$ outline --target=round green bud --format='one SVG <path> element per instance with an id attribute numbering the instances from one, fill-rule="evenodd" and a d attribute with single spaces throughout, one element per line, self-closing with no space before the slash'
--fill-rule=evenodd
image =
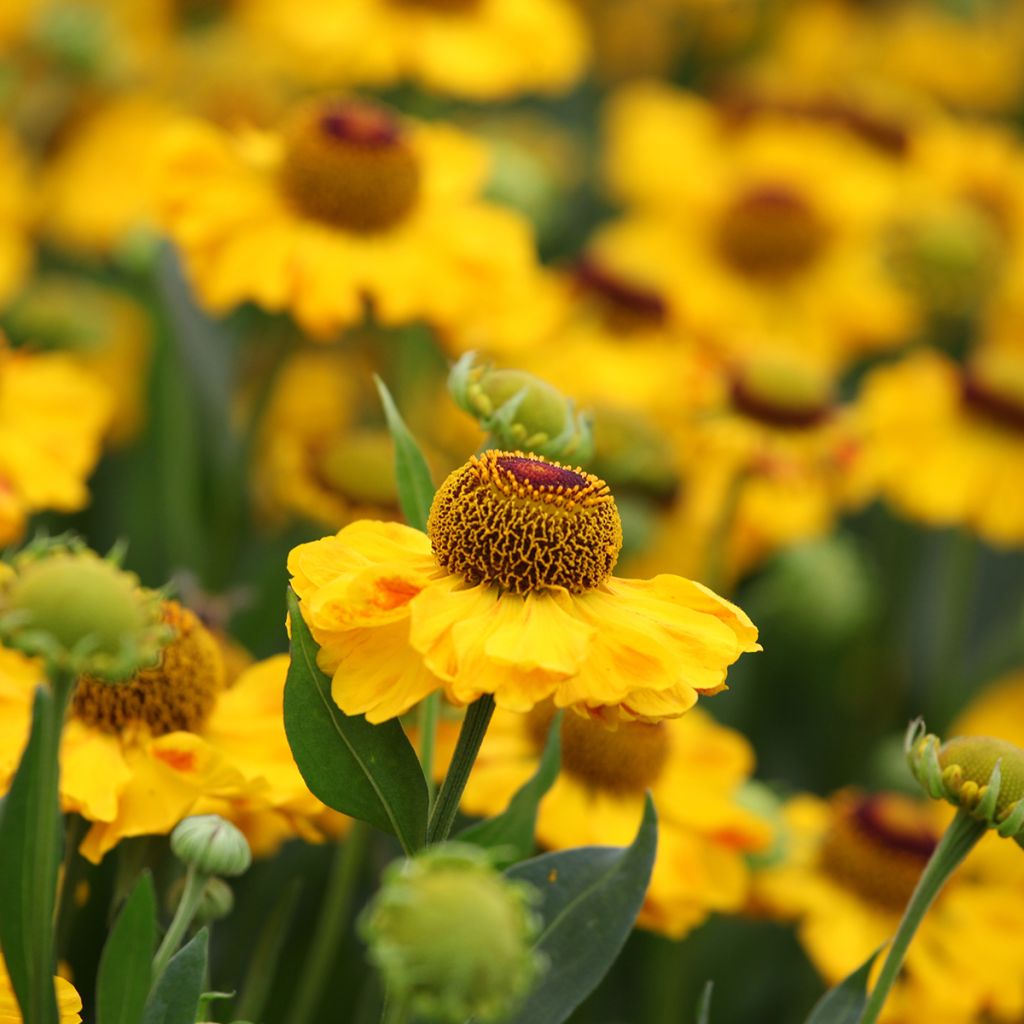
<path id="1" fill-rule="evenodd" d="M 244 835 L 236 826 L 217 815 L 201 815 L 187 818 L 180 822 L 171 833 L 170 842 L 172 852 L 183 863 L 203 875 L 232 876 L 242 875 L 249 867 L 252 859 L 250 847 Z"/>
<path id="2" fill-rule="evenodd" d="M 588 461 L 593 447 L 589 418 L 576 411 L 573 403 L 550 384 L 524 371 L 512 369 L 498 369 L 477 361 L 475 353 L 467 353 L 453 366 L 449 378 L 449 390 L 459 407 L 477 419 L 483 429 L 489 433 L 492 446 L 507 450 L 525 450 L 553 459 L 574 458 L 578 461 Z"/>
<path id="3" fill-rule="evenodd" d="M 948 786 L 956 790 L 970 803 L 977 802 L 979 789 L 989 784 L 997 762 L 1000 769 L 1000 784 L 993 817 L 997 822 L 1009 812 L 1024 795 L 1024 750 L 1007 741 L 991 737 L 963 736 L 950 739 L 939 748 L 938 760 Z"/>
<path id="4" fill-rule="evenodd" d="M 199 925 L 216 922 L 228 916 L 234 908 L 234 897 L 232 889 L 222 878 L 210 877 L 205 880 L 194 920 Z M 185 877 L 180 877 L 169 887 L 165 903 L 168 913 L 173 914 L 181 899 L 185 886 Z"/>
<path id="5" fill-rule="evenodd" d="M 440 1024 L 455 1024 L 471 1018 L 481 1022 L 497 1021 L 510 1014 L 532 985 L 544 962 L 532 948 L 540 924 L 533 908 L 539 897 L 534 887 L 506 879 L 479 848 L 453 842 L 428 850 L 413 859 L 393 864 L 385 874 L 382 887 L 361 918 L 360 929 L 368 945 L 370 958 L 380 971 L 389 992 L 419 1019 Z"/>

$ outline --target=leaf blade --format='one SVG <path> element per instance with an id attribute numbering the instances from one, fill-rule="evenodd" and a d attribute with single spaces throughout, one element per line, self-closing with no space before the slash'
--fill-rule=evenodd
<path id="1" fill-rule="evenodd" d="M 291 659 L 286 680 L 284 698 L 284 726 L 295 761 L 310 791 L 328 806 L 396 835 L 408 855 L 424 845 L 428 818 L 427 787 L 418 758 L 397 719 L 373 726 L 362 716 L 346 716 L 331 697 L 331 680 L 316 666 L 316 645 L 302 616 L 294 590 L 288 590 L 288 605 L 291 622 Z"/>
<path id="2" fill-rule="evenodd" d="M 142 1019 L 142 1024 L 195 1024 L 203 991 L 208 955 L 208 930 L 204 927 L 172 957 L 162 975 L 157 980 L 147 1001 Z"/>
<path id="3" fill-rule="evenodd" d="M 871 970 L 881 949 L 874 952 L 864 963 L 849 975 L 838 985 L 826 992 L 813 1008 L 805 1024 L 858 1024 L 868 999 L 867 986 Z"/>
<path id="4" fill-rule="evenodd" d="M 547 1024 L 561 1024 L 594 989 L 615 960 L 632 929 L 646 893 L 657 845 L 657 820 L 653 803 L 648 795 L 642 822 L 634 842 L 627 848 L 591 847 L 546 854 L 510 868 L 506 873 L 510 878 L 528 881 L 541 891 L 544 926 L 535 948 L 548 956 L 551 966 L 508 1024 L 531 1024 L 541 1019 Z M 594 928 L 594 921 L 600 921 L 600 932 Z M 580 935 L 587 935 L 587 942 L 580 942 Z"/>
<path id="5" fill-rule="evenodd" d="M 97 981 L 97 1013 L 99 1024 L 137 1024 L 144 1012 L 151 983 L 152 960 L 156 946 L 156 896 L 151 876 L 146 872 L 141 877 L 119 913 L 102 952 Z"/>

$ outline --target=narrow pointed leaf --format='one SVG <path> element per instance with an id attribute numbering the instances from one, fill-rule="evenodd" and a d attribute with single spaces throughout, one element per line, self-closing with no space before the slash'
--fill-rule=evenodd
<path id="1" fill-rule="evenodd" d="M 653 803 L 648 796 L 642 823 L 633 844 L 626 848 L 588 847 L 546 854 L 514 866 L 505 873 L 511 878 L 529 882 L 541 892 L 540 912 L 545 923 L 535 947 L 549 958 L 549 967 L 509 1024 L 561 1024 L 594 989 L 616 959 L 632 929 L 644 899 L 653 866 L 657 842 L 657 821 Z"/>
<path id="2" fill-rule="evenodd" d="M 425 532 L 428 517 L 435 491 L 429 468 L 421 450 L 409 431 L 387 387 L 381 379 L 375 375 L 375 381 L 395 448 L 395 468 L 400 507 L 408 524 Z"/>
<path id="3" fill-rule="evenodd" d="M 316 666 L 317 647 L 303 618 L 294 592 L 289 590 L 288 603 L 291 625 L 291 659 L 284 692 L 284 725 L 294 758 L 310 791 L 328 806 L 396 835 L 408 855 L 424 845 L 428 812 L 427 786 L 416 754 L 397 719 L 373 726 L 362 716 L 347 716 L 337 707 L 331 695 L 331 680 Z"/>
<path id="4" fill-rule="evenodd" d="M 475 823 L 461 832 L 457 839 L 494 850 L 497 864 L 504 867 L 529 857 L 535 852 L 535 829 L 539 803 L 555 782 L 561 765 L 561 712 L 553 720 L 542 757 L 536 772 L 513 796 L 507 809 L 497 816 Z"/>
<path id="5" fill-rule="evenodd" d="M 142 875 L 120 912 L 104 947 L 100 962 L 97 983 L 97 1015 L 99 1024 L 138 1024 L 142 1017 L 151 983 L 151 971 L 157 936 L 155 891 L 149 872 Z"/>
<path id="6" fill-rule="evenodd" d="M 204 927 L 172 957 L 163 973 L 156 982 L 145 1007 L 142 1024 L 195 1024 L 204 988 L 208 954 L 208 930 Z"/>
<path id="7" fill-rule="evenodd" d="M 710 1024 L 710 1017 L 711 1003 L 714 985 L 713 981 L 709 980 L 705 985 L 698 1003 L 696 1024 Z"/>
<path id="8" fill-rule="evenodd" d="M 57 1024 L 58 1014 L 52 978 L 55 972 L 53 917 L 61 841 L 58 801 L 57 743 L 60 731 L 54 720 L 58 713 L 55 697 L 47 686 L 36 689 L 30 737 L 7 795 L 0 806 L 0 942 L 10 981 L 25 1019 L 40 1024 Z M 40 800 L 38 795 L 45 792 L 47 798 Z"/>
<path id="9" fill-rule="evenodd" d="M 868 981 L 871 970 L 880 950 L 876 950 L 867 961 L 844 979 L 839 985 L 825 993 L 812 1010 L 805 1024 L 858 1024 L 868 999 Z"/>

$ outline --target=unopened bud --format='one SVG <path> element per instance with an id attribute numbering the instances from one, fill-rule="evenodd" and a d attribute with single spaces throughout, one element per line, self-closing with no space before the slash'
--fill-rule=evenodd
<path id="1" fill-rule="evenodd" d="M 252 859 L 249 844 L 240 830 L 234 825 L 217 815 L 201 815 L 187 818 L 180 822 L 171 833 L 170 842 L 172 852 L 180 861 L 204 875 L 235 876 L 244 873 L 249 867 Z"/>

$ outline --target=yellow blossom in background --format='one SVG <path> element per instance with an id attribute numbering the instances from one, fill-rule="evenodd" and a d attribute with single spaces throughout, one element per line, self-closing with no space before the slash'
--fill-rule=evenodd
<path id="1" fill-rule="evenodd" d="M 126 293 L 70 274 L 50 273 L 36 276 L 1 319 L 12 341 L 26 348 L 64 350 L 105 385 L 113 406 L 108 435 L 112 443 L 122 446 L 137 438 L 146 417 L 146 394 L 152 345 L 152 329 L 146 311 Z"/>
<path id="2" fill-rule="evenodd" d="M 22 284 L 32 265 L 34 252 L 29 232 L 34 219 L 34 200 L 30 193 L 29 178 L 30 173 L 28 159 L 13 136 L 5 130 L 0 132 L 0 309 L 9 300 Z"/>
<path id="3" fill-rule="evenodd" d="M 237 810 L 241 826 L 250 825 L 256 846 L 264 850 L 279 844 L 285 824 L 289 833 L 317 834 L 308 820 L 322 815 L 323 807 L 306 792 L 292 760 L 282 726 L 283 666 L 253 666 L 227 688 L 218 644 L 192 613 L 171 601 L 164 604 L 164 620 L 175 632 L 157 667 L 140 671 L 120 685 L 82 678 L 76 686 L 61 745 L 61 799 L 64 810 L 79 813 L 91 826 L 80 848 L 82 855 L 96 863 L 124 837 L 167 833 L 198 806 L 212 806 L 229 818 Z M 0 700 L 4 725 L 0 785 L 6 788 L 28 734 L 33 690 L 40 677 L 39 667 L 16 653 L 0 649 Z"/>
<path id="4" fill-rule="evenodd" d="M 65 353 L 41 354 L 9 350 L 0 339 L 0 545 L 20 540 L 30 515 L 48 508 L 67 513 L 84 507 L 89 499 L 86 481 L 100 455 L 101 443 L 111 415 L 110 396 L 100 380 Z"/>
<path id="5" fill-rule="evenodd" d="M 914 887 L 943 830 L 943 810 L 936 804 L 921 803 L 894 792 L 869 795 L 845 789 L 826 801 L 810 796 L 795 797 L 786 805 L 787 851 L 784 862 L 756 873 L 754 908 L 763 915 L 796 921 L 800 942 L 828 984 L 836 984 L 893 937 Z M 999 1020 L 1017 1019 L 1024 1010 L 1024 890 L 996 872 L 987 871 L 976 850 L 939 896 L 920 927 L 910 947 L 904 972 L 894 988 L 880 1019 L 888 1024 L 916 1024 L 923 1020 L 945 1024 L 975 1024 L 989 1011 Z"/>
<path id="6" fill-rule="evenodd" d="M 919 351 L 896 364 L 874 370 L 865 381 L 861 397 L 864 472 L 875 481 L 883 496 L 903 515 L 932 526 L 964 526 L 995 546 L 1016 547 L 1024 543 L 1024 392 L 1024 348 L 992 347 L 977 351 L 964 369 L 938 351 Z"/>
<path id="7" fill-rule="evenodd" d="M 881 231 L 896 202 L 899 181 L 888 162 L 846 131 L 805 119 L 764 114 L 737 125 L 709 102 L 658 83 L 642 83 L 622 89 L 610 104 L 607 173 L 614 196 L 629 205 L 626 217 L 599 230 L 590 247 L 599 261 L 662 295 L 675 316 L 727 353 L 743 352 L 760 333 L 798 334 L 802 340 L 819 338 L 836 365 L 864 350 L 903 342 L 915 325 L 916 307 L 887 274 Z"/>
<path id="8" fill-rule="evenodd" d="M 504 301 L 511 307 L 533 287 L 537 273 L 529 229 L 517 216 L 477 198 L 487 169 L 484 152 L 475 142 L 448 126 L 405 121 L 381 106 L 357 100 L 317 100 L 298 108 L 281 133 L 230 135 L 201 122 L 182 125 L 168 145 L 165 194 L 165 221 L 202 303 L 222 313 L 248 300 L 271 312 L 290 312 L 304 329 L 316 337 L 329 337 L 341 328 L 361 321 L 368 305 L 381 323 L 392 325 L 423 319 L 442 329 L 471 322 Z"/>
<path id="9" fill-rule="evenodd" d="M 434 498 L 427 534 L 396 523 L 358 522 L 330 537 L 294 548 L 287 563 L 303 614 L 319 647 L 318 665 L 333 678 L 333 697 L 343 711 L 378 722 L 400 715 L 429 694 L 442 688 L 452 702 L 465 705 L 489 692 L 501 708 L 524 712 L 548 699 L 596 717 L 655 720 L 685 713 L 699 697 L 724 690 L 727 668 L 745 651 L 758 650 L 756 629 L 743 612 L 696 582 L 665 574 L 646 581 L 611 576 L 621 543 L 621 524 L 608 487 L 595 477 L 530 455 L 489 450 L 450 475 Z"/>
<path id="10" fill-rule="evenodd" d="M 411 80 L 428 90 L 480 101 L 511 97 L 523 92 L 565 92 L 583 72 L 588 46 L 583 24 L 569 0 L 348 0 L 343 6 L 328 0 L 308 0 L 299 9 L 286 0 L 250 0 L 243 17 L 254 32 L 272 38 L 293 61 L 291 72 L 298 78 L 316 83 L 383 86 Z"/>
<path id="11" fill-rule="evenodd" d="M 58 1012 L 59 1024 L 80 1024 L 81 1020 L 82 1001 L 73 985 L 62 977 L 55 976 L 54 981 Z M 0 954 L 0 1024 L 22 1024 L 23 1019 L 12 988 L 3 957 Z"/>
<path id="12" fill-rule="evenodd" d="M 682 717 L 653 724 L 620 722 L 614 730 L 601 723 L 568 713 L 561 725 L 562 771 L 539 807 L 536 835 L 541 847 L 558 850 L 591 845 L 629 845 L 640 824 L 647 790 L 651 793 L 660 819 L 658 852 L 639 925 L 678 940 L 714 912 L 739 912 L 748 898 L 750 876 L 744 856 L 771 845 L 771 826 L 742 806 L 738 792 L 753 770 L 753 751 L 741 735 L 716 723 L 699 708 Z M 471 816 L 488 817 L 504 812 L 514 792 L 536 772 L 553 717 L 552 705 L 542 704 L 526 715 L 499 711 L 494 715 L 463 798 L 462 810 Z M 442 760 L 454 745 L 455 729 L 442 732 Z"/>

